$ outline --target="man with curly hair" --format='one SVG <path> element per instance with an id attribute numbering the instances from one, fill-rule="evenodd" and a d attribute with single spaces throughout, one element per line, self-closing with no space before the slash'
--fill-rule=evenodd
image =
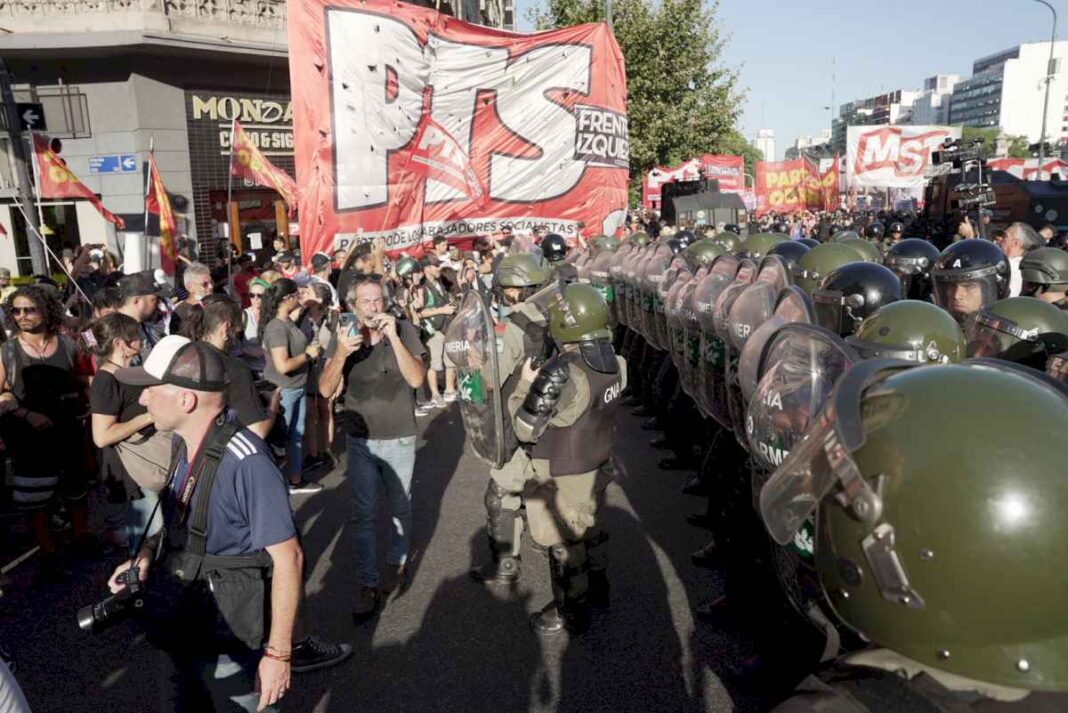
<path id="1" fill-rule="evenodd" d="M 58 298 L 42 286 L 29 285 L 18 288 L 4 303 L 5 325 L 13 337 L 0 348 L 0 432 L 12 462 L 14 477 L 12 497 L 15 507 L 29 512 L 33 533 L 42 552 L 46 577 L 57 575 L 59 569 L 49 522 L 51 507 L 58 496 L 63 497 L 70 513 L 76 548 L 86 542 L 86 464 L 83 449 L 73 446 L 82 442 L 83 426 L 79 420 L 85 415 L 87 372 L 75 342 L 59 332 L 64 312 Z"/>

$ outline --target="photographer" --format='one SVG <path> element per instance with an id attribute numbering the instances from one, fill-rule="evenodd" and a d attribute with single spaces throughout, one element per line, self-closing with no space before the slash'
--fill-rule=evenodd
<path id="1" fill-rule="evenodd" d="M 108 583 L 113 594 L 128 590 L 127 572 L 134 572 L 140 582 L 152 581 L 146 599 L 150 642 L 166 654 L 160 658 L 165 668 L 162 710 L 185 711 L 272 711 L 290 686 L 292 631 L 300 597 L 303 555 L 297 539 L 285 483 L 263 441 L 252 432 L 224 419 L 226 379 L 225 364 L 216 348 L 178 336 L 168 336 L 155 347 L 142 368 L 117 369 L 115 376 L 122 383 L 145 387 L 141 399 L 157 427 L 177 433 L 171 480 L 162 497 L 166 524 L 158 560 L 154 561 L 155 542 L 144 545 L 135 559 L 118 566 Z"/>
<path id="2" fill-rule="evenodd" d="M 1020 269 L 1020 265 L 1023 258 L 1027 253 L 1040 247 L 1044 246 L 1045 242 L 1040 234 L 1035 231 L 1030 225 L 1020 222 L 1014 222 L 1005 231 L 1004 235 L 997 243 L 1007 257 L 1011 269 L 1009 297 L 1020 296 L 1023 285 L 1023 280 Z"/>
<path id="3" fill-rule="evenodd" d="M 456 368 L 450 363 L 446 363 L 445 354 L 445 331 L 457 309 L 454 301 L 441 279 L 442 268 L 435 255 L 426 255 L 421 262 L 425 277 L 413 301 L 412 307 L 423 333 L 423 340 L 430 357 L 430 367 L 427 379 L 431 397 L 430 405 L 436 408 L 441 408 L 456 400 Z M 439 389 L 438 372 L 445 371 L 445 388 L 443 395 Z"/>

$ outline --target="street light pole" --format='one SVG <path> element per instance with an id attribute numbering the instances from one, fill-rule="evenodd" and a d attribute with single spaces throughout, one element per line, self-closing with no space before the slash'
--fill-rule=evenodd
<path id="1" fill-rule="evenodd" d="M 613 4 L 613 0 L 605 0 L 606 21 L 610 30 L 614 32 Z"/>
<path id="2" fill-rule="evenodd" d="M 1045 0 L 1034 0 L 1049 8 L 1053 16 L 1053 20 L 1050 41 L 1050 52 L 1047 67 L 1046 84 L 1041 129 L 1038 160 L 1038 180 L 1042 180 L 1043 169 L 1045 157 L 1045 149 L 1048 108 L 1051 84 L 1053 77 L 1053 68 L 1054 46 L 1056 35 L 1057 14 L 1055 8 Z"/>

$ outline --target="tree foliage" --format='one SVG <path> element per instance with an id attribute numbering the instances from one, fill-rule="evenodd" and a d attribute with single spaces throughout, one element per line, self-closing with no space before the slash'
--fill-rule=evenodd
<path id="1" fill-rule="evenodd" d="M 625 60 L 628 85 L 628 111 L 632 186 L 640 184 L 642 174 L 658 165 L 675 165 L 703 153 L 728 153 L 745 156 L 751 173 L 751 161 L 760 157 L 736 129 L 742 95 L 737 87 L 737 73 L 724 65 L 721 57 L 724 41 L 715 16 L 718 3 L 697 0 L 613 0 L 614 33 Z M 605 0 L 545 0 L 531 15 L 538 29 L 549 29 L 605 20 Z"/>

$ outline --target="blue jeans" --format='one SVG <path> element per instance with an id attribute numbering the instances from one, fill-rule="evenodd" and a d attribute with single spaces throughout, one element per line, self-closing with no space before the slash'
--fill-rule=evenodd
<path id="1" fill-rule="evenodd" d="M 287 433 L 286 451 L 287 455 L 286 475 L 291 477 L 300 475 L 302 471 L 303 451 L 303 441 L 305 429 L 306 411 L 305 405 L 306 391 L 305 387 L 281 390 L 281 407 Z"/>
<path id="2" fill-rule="evenodd" d="M 383 488 L 391 510 L 393 530 L 387 557 L 389 564 L 402 565 L 407 562 L 411 528 L 411 502 L 410 495 L 415 456 L 416 436 L 384 440 L 377 440 L 347 436 L 347 472 L 355 503 L 355 538 L 357 555 L 359 559 L 359 581 L 364 587 L 376 587 L 380 580 L 376 559 L 376 541 L 375 524 L 379 484 Z"/>
<path id="3" fill-rule="evenodd" d="M 234 713 L 238 711 L 252 713 L 256 711 L 261 696 L 255 690 L 260 653 L 256 651 L 241 655 L 230 655 L 224 654 L 208 656 L 183 655 L 179 656 L 159 652 L 161 663 L 161 675 L 162 711 L 166 713 L 200 713 L 207 711 Z M 266 708 L 265 713 L 279 713 L 280 705 L 276 704 Z"/>
<path id="4" fill-rule="evenodd" d="M 147 536 L 151 536 L 159 532 L 163 523 L 162 507 L 156 508 L 159 498 L 159 493 L 142 490 L 142 498 L 128 502 L 126 506 L 126 529 L 129 547 L 133 556 L 137 554 L 136 548 L 141 544 L 142 536 L 146 534 L 146 527 L 149 517 L 154 515 L 152 526 L 147 529 Z"/>

